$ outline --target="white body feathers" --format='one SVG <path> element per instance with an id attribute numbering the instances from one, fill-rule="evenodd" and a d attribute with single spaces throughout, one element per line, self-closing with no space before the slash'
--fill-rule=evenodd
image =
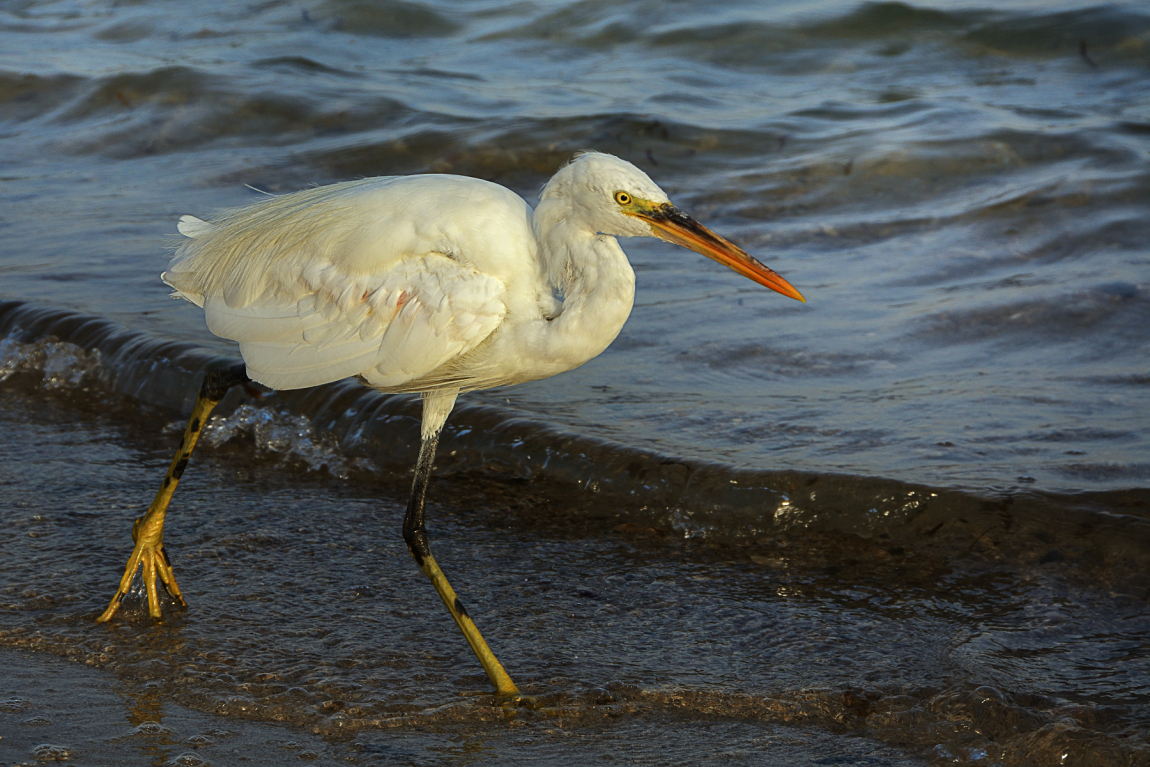
<path id="1" fill-rule="evenodd" d="M 163 278 L 180 296 L 202 307 L 212 333 L 238 341 L 251 378 L 274 389 L 304 388 L 353 376 L 382 391 L 434 393 L 448 412 L 457 392 L 540 379 L 577 367 L 603 351 L 619 333 L 633 306 L 634 274 L 614 236 L 651 236 L 650 227 L 614 211 L 610 195 L 620 187 L 663 202 L 667 196 L 636 167 L 608 155 L 586 153 L 558 172 L 544 190 L 537 211 L 504 187 L 472 178 L 442 175 L 376 178 L 321 187 L 273 198 L 205 222 L 185 215 L 178 230 L 189 238 L 178 250 Z"/>

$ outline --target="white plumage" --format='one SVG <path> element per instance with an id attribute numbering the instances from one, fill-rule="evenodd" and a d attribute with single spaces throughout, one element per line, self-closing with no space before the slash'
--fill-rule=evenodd
<path id="1" fill-rule="evenodd" d="M 659 236 L 729 260 L 733 254 L 773 275 L 746 254 L 674 210 L 663 192 L 639 168 L 609 155 L 587 152 L 559 171 L 543 191 L 536 211 L 504 187 L 477 179 L 445 175 L 374 178 L 309 189 L 229 212 L 210 222 L 184 215 L 177 228 L 186 238 L 163 277 L 176 293 L 203 308 L 211 332 L 238 341 L 251 378 L 274 389 L 304 388 L 353 376 L 382 391 L 435 392 L 453 401 L 457 392 L 534 380 L 574 368 L 601 352 L 617 335 L 631 310 L 635 277 L 615 236 Z M 690 229 L 710 236 L 683 242 Z"/>
<path id="2" fill-rule="evenodd" d="M 202 306 L 211 332 L 238 341 L 251 378 L 275 389 L 304 388 L 359 374 L 370 386 L 394 392 L 442 388 L 442 381 L 420 381 L 474 349 L 498 327 L 508 311 L 505 295 L 534 256 L 530 243 L 529 209 L 521 199 L 501 187 L 473 179 L 425 176 L 365 180 L 334 185 L 271 199 L 208 223 L 184 216 L 179 230 L 191 239 L 180 248 L 163 278 L 181 296 Z M 475 255 L 488 271 L 480 271 Z"/>
<path id="3" fill-rule="evenodd" d="M 513 192 L 482 180 L 446 175 L 365 179 L 275 197 L 208 221 L 182 216 L 177 229 L 186 237 L 162 278 L 182 297 L 203 308 L 211 332 L 239 342 L 248 377 L 275 389 L 305 388 L 353 376 L 382 391 L 423 393 L 422 441 L 403 530 L 404 539 L 501 695 L 518 697 L 518 690 L 490 649 L 433 558 L 424 524 L 425 496 L 439 434 L 459 392 L 538 379 L 577 367 L 603 351 L 618 334 L 633 307 L 634 274 L 615 237 L 654 236 L 691 248 L 780 293 L 803 300 L 785 280 L 735 246 L 678 211 L 647 175 L 629 163 L 608 155 L 587 152 L 557 172 L 544 189 L 534 211 Z M 156 578 L 183 604 L 162 540 L 167 506 L 209 414 L 230 386 L 245 380 L 239 370 L 207 372 L 182 441 L 155 501 L 133 529 L 135 547 L 117 593 L 99 621 L 110 620 L 128 592 L 138 565 L 143 568 L 150 615 L 161 617 Z"/>

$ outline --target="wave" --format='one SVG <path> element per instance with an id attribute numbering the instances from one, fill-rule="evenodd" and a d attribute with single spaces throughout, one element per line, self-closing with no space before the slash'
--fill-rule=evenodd
<path id="1" fill-rule="evenodd" d="M 85 82 L 84 78 L 73 75 L 39 75 L 31 73 L 0 71 L 0 119 L 6 122 L 21 123 L 55 111 L 70 100 Z"/>
<path id="2" fill-rule="evenodd" d="M 503 409 L 460 402 L 443 435 L 436 473 L 448 477 L 484 477 L 532 483 L 533 493 L 546 497 L 556 516 L 590 518 L 636 534 L 735 545 L 781 539 L 848 535 L 881 546 L 909 546 L 950 556 L 990 555 L 1024 565 L 1045 560 L 1068 564 L 1096 583 L 1150 586 L 1150 491 L 1143 489 L 1059 495 L 1014 488 L 980 494 L 869 477 L 787 470 L 749 469 L 678 457 L 567 432 Z M 6 300 L 0 306 L 0 384 L 33 396 L 53 397 L 66 406 L 110 409 L 130 416 L 142 405 L 169 412 L 190 410 L 202 375 L 210 367 L 235 364 L 235 360 L 211 356 L 190 344 L 152 338 L 97 317 Z M 382 394 L 347 381 L 303 391 L 272 393 L 254 401 L 237 388 L 221 403 L 205 441 L 210 449 L 238 439 L 257 445 L 256 457 L 350 479 L 364 473 L 389 481 L 402 493 L 419 443 L 419 403 L 412 397 Z"/>
<path id="3" fill-rule="evenodd" d="M 899 57 L 918 46 L 933 47 L 943 45 L 966 56 L 1062 57 L 1081 58 L 1093 66 L 1096 60 L 1150 64 L 1150 48 L 1146 44 L 1150 16 L 1131 5 L 1106 5 L 1076 10 L 942 10 L 901 2 L 866 2 L 838 15 L 812 19 L 810 12 L 789 19 L 785 10 L 733 13 L 707 11 L 705 16 L 686 15 L 681 23 L 651 25 L 649 10 L 644 4 L 621 5 L 582 0 L 490 35 L 486 39 L 532 40 L 587 49 L 599 49 L 625 44 L 638 44 L 738 69 L 768 69 L 781 74 L 817 71 L 827 66 L 826 53 L 830 48 L 840 52 L 844 46 L 869 46 L 881 58 Z"/>
<path id="4" fill-rule="evenodd" d="M 118 159 L 194 150 L 221 142 L 258 138 L 272 145 L 291 144 L 334 133 L 367 131 L 409 120 L 414 112 L 394 99 L 376 94 L 362 98 L 353 111 L 337 96 L 347 75 L 306 59 L 287 61 L 280 59 L 270 63 L 263 59 L 253 65 L 261 70 L 311 67 L 308 86 L 287 92 L 277 91 L 271 82 L 247 82 L 248 90 L 241 92 L 225 77 L 191 67 L 175 66 L 140 72 L 129 71 L 89 80 L 82 90 L 69 83 L 71 89 L 82 91 L 48 118 L 55 124 L 87 123 L 97 135 L 88 138 L 78 137 L 68 142 L 69 153 L 98 154 Z"/>
<path id="5" fill-rule="evenodd" d="M 1124 336 L 1128 342 L 1150 323 L 1150 304 L 1143 289 L 1133 283 L 1120 282 L 1102 284 L 1062 295 L 1052 295 L 1041 300 L 1021 300 L 1005 304 L 934 313 L 924 320 L 915 334 L 918 338 L 940 344 L 998 341 L 1009 339 L 1017 346 L 1031 346 L 1039 342 L 1050 343 L 1094 335 L 1103 327 L 1107 345 Z"/>
<path id="6" fill-rule="evenodd" d="M 376 37 L 421 37 L 448 36 L 460 31 L 461 25 L 449 16 L 436 10 L 428 4 L 395 0 L 365 2 L 354 0 L 329 0 L 310 11 L 305 11 L 303 21 L 307 23 L 316 23 L 334 31 L 355 35 L 368 35 Z"/>
<path id="7" fill-rule="evenodd" d="M 1094 7 L 1057 12 L 997 14 L 975 25 L 964 34 L 964 41 L 986 48 L 987 52 L 1043 58 L 1076 54 L 1091 63 L 1094 56 L 1136 60 L 1143 64 L 1150 63 L 1150 53 L 1147 49 L 1146 38 L 1150 33 L 1150 14 L 1129 5 L 1100 5 Z"/>

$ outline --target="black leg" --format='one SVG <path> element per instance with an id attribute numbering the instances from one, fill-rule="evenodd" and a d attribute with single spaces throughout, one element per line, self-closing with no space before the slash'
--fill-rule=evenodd
<path id="1" fill-rule="evenodd" d="M 403 527 L 403 535 L 413 557 L 430 580 L 494 685 L 498 695 L 519 698 L 519 691 L 487 644 L 432 556 L 428 537 L 424 525 L 425 496 L 438 441 L 438 431 L 430 435 L 424 434 L 416 467 L 412 490 Z"/>

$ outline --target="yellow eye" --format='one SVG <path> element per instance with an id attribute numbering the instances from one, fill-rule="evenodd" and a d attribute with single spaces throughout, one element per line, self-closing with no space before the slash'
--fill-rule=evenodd
<path id="1" fill-rule="evenodd" d="M 625 192 L 621 191 L 617 191 L 614 196 L 615 201 L 620 205 L 629 205 L 632 200 L 631 196 Z"/>

